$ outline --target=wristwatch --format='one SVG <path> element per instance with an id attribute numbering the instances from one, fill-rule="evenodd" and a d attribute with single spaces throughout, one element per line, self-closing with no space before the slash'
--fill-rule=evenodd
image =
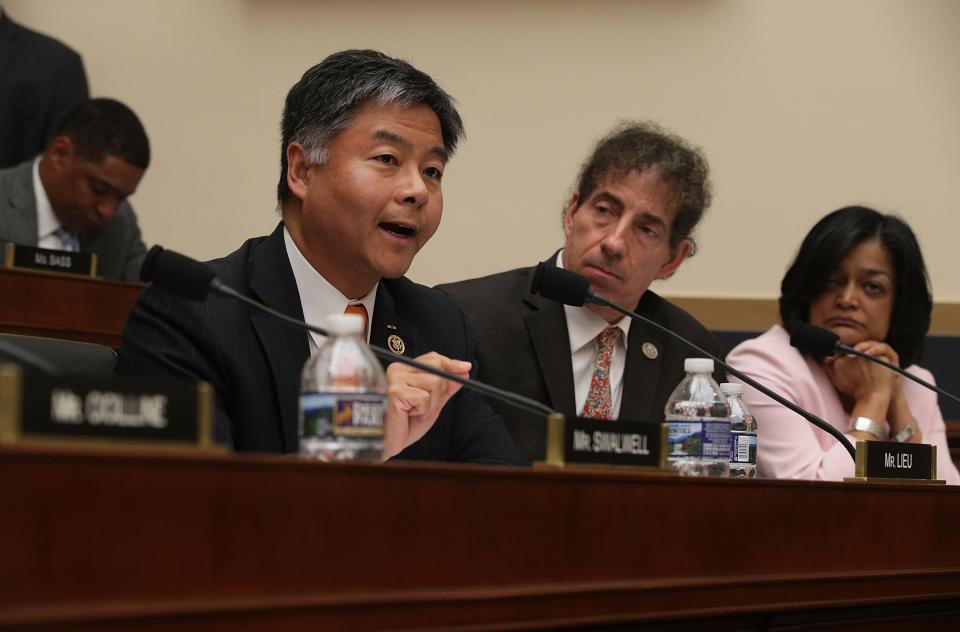
<path id="1" fill-rule="evenodd" d="M 910 423 L 894 435 L 893 438 L 896 442 L 906 442 L 916 434 L 919 430 L 917 422 L 912 419 Z"/>
<path id="2" fill-rule="evenodd" d="M 870 434 L 881 440 L 886 439 L 889 435 L 890 430 L 887 422 L 878 422 L 866 417 L 860 416 L 852 420 L 849 429 L 863 432 Z"/>

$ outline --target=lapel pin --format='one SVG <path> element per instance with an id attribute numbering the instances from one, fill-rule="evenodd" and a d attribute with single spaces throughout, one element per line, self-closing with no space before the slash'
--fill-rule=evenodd
<path id="1" fill-rule="evenodd" d="M 642 352 L 647 359 L 653 360 L 658 357 L 658 349 L 654 344 L 649 342 L 645 342 L 642 346 Z"/>
<path id="2" fill-rule="evenodd" d="M 398 355 L 403 355 L 405 351 L 405 344 L 401 337 L 395 334 L 391 334 L 393 335 L 388 336 L 387 343 L 389 349 L 394 353 Z"/>

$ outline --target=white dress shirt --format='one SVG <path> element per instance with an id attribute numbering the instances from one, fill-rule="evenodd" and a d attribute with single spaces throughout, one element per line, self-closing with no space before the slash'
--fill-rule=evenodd
<path id="1" fill-rule="evenodd" d="M 334 314 L 343 314 L 348 304 L 362 304 L 366 309 L 368 317 L 366 340 L 369 341 L 370 325 L 373 321 L 373 314 L 378 284 L 365 296 L 356 300 L 350 300 L 318 273 L 302 254 L 285 226 L 283 230 L 286 249 L 300 297 L 304 319 L 308 323 L 323 327 L 327 316 Z M 311 331 L 309 337 L 310 353 L 312 357 L 319 349 L 327 337 Z"/>
<path id="2" fill-rule="evenodd" d="M 597 336 L 611 324 L 587 308 L 565 305 L 564 310 L 566 318 L 571 354 L 575 392 L 576 410 L 580 415 L 588 395 L 598 352 Z M 609 372 L 609 379 L 611 390 L 611 411 L 613 418 L 618 418 L 622 399 L 624 374 L 629 330 L 632 321 L 627 316 L 614 323 L 624 333 L 614 349 Z M 556 266 L 563 269 L 563 250 L 557 255 Z"/>
<path id="3" fill-rule="evenodd" d="M 37 237 L 37 247 L 58 250 L 66 250 L 66 245 L 56 233 L 62 226 L 55 214 L 39 175 L 39 164 L 42 157 L 37 157 L 32 165 L 34 197 L 36 202 L 36 212 L 38 232 Z"/>

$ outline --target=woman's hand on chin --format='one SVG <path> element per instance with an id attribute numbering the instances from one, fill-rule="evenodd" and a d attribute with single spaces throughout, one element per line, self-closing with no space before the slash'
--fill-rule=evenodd
<path id="1" fill-rule="evenodd" d="M 837 355 L 826 359 L 824 365 L 828 376 L 834 386 L 838 391 L 851 397 L 854 401 L 854 416 L 865 416 L 878 420 L 886 420 L 890 401 L 903 395 L 899 375 L 885 367 L 856 356 Z M 856 344 L 854 348 L 859 351 L 877 357 L 895 365 L 900 365 L 897 353 L 886 343 L 868 340 Z"/>

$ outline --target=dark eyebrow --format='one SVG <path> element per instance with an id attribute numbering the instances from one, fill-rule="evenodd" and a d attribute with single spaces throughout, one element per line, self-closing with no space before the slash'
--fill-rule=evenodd
<path id="1" fill-rule="evenodd" d="M 608 191 L 602 191 L 597 193 L 594 198 L 594 201 L 601 199 L 617 207 L 618 210 L 621 210 L 625 207 L 621 199 Z"/>
<path id="2" fill-rule="evenodd" d="M 647 223 L 655 225 L 666 230 L 667 226 L 661 217 L 651 213 L 642 213 L 639 217 L 640 220 Z"/>
<path id="3" fill-rule="evenodd" d="M 90 176 L 93 182 L 98 186 L 115 195 L 119 197 L 124 198 L 128 197 L 128 194 L 120 190 L 115 187 L 110 183 L 96 176 Z"/>
<path id="4" fill-rule="evenodd" d="M 411 149 L 413 146 L 411 142 L 405 138 L 387 130 L 376 130 L 371 137 L 375 140 L 384 141 L 398 145 L 406 149 Z M 445 148 L 440 146 L 436 146 L 430 148 L 426 153 L 436 156 L 442 163 L 446 164 L 449 159 L 449 155 Z"/>
<path id="5" fill-rule="evenodd" d="M 608 191 L 600 191 L 594 196 L 594 201 L 601 199 L 615 206 L 618 210 L 622 210 L 625 206 L 619 197 Z M 653 224 L 666 229 L 666 224 L 661 217 L 651 213 L 644 212 L 639 215 L 638 219 L 649 224 Z"/>

